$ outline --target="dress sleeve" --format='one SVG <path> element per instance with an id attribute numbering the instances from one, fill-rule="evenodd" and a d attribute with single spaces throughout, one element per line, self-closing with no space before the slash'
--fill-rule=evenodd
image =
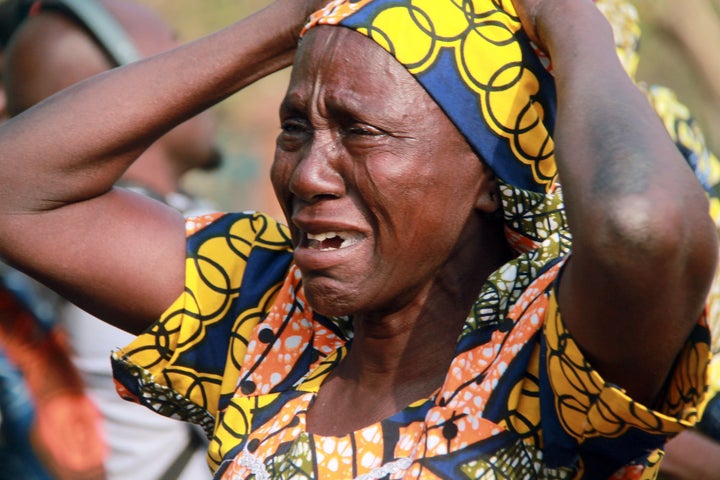
<path id="1" fill-rule="evenodd" d="M 292 261 L 292 244 L 287 229 L 267 216 L 257 213 L 217 214 L 187 219 L 187 233 L 185 291 L 147 331 L 140 335 L 128 346 L 112 353 L 113 371 L 118 392 L 123 398 L 142 404 L 163 415 L 199 424 L 210 434 L 221 411 L 226 407 L 234 391 L 251 332 L 267 313 Z"/>
<path id="2" fill-rule="evenodd" d="M 563 321 L 556 300 L 555 282 L 547 294 L 547 310 L 542 347 L 544 361 L 541 365 L 540 380 L 549 388 L 540 388 L 548 394 L 540 400 L 547 462 L 567 464 L 568 459 L 561 456 L 579 452 L 583 470 L 591 476 L 582 478 L 633 478 L 631 470 L 635 468 L 646 473 L 656 469 L 662 456 L 662 448 L 668 438 L 695 424 L 707 384 L 707 371 L 710 355 L 710 335 L 704 316 L 696 325 L 678 358 L 665 390 L 665 397 L 653 408 L 637 403 L 621 388 L 604 380 L 584 356 Z M 627 465 L 622 471 L 608 470 L 608 465 Z"/>

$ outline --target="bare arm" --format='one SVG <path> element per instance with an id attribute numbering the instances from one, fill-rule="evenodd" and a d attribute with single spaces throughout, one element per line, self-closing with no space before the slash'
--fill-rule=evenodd
<path id="1" fill-rule="evenodd" d="M 720 472 L 720 443 L 709 437 L 695 430 L 688 430 L 681 433 L 666 445 L 666 454 L 661 464 L 661 477 L 667 480 L 692 480 L 705 479 L 710 480 L 717 477 L 717 473 Z"/>
<path id="2" fill-rule="evenodd" d="M 0 248 L 0 256 L 48 284 L 75 303 L 103 319 L 131 331 L 141 331 L 181 293 L 184 281 L 184 230 L 182 218 L 172 210 L 147 199 L 112 189 L 112 185 L 139 154 L 168 130 L 256 80 L 291 63 L 298 33 L 306 16 L 322 1 L 278 0 L 265 9 L 217 33 L 164 54 L 92 78 L 53 97 L 0 126 Z"/>
<path id="3" fill-rule="evenodd" d="M 515 0 L 527 31 L 547 49 L 553 61 L 558 94 L 558 119 L 555 132 L 556 154 L 573 241 L 573 255 L 561 280 L 559 301 L 565 322 L 595 367 L 610 381 L 624 387 L 637 400 L 652 404 L 688 335 L 702 312 L 716 262 L 716 237 L 703 190 L 677 150 L 650 104 L 627 76 L 615 54 L 610 26 L 589 0 Z"/>

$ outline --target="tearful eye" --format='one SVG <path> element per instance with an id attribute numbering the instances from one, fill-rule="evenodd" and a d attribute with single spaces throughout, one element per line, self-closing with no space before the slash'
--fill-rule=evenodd
<path id="1" fill-rule="evenodd" d="M 383 134 L 384 132 L 374 127 L 367 125 L 353 125 L 345 128 L 345 135 L 368 136 L 378 136 Z"/>
<path id="2" fill-rule="evenodd" d="M 292 119 L 290 120 L 286 120 L 281 123 L 281 129 L 283 133 L 287 133 L 291 134 L 298 133 L 306 133 L 309 129 L 305 122 L 299 121 L 301 120 Z"/>
<path id="3" fill-rule="evenodd" d="M 284 150 L 290 151 L 297 150 L 308 138 L 312 136 L 312 130 L 307 122 L 297 119 L 289 119 L 281 122 L 281 131 L 277 138 L 277 145 Z"/>

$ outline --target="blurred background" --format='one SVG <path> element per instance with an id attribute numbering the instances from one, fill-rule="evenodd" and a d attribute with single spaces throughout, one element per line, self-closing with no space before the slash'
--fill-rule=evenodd
<path id="1" fill-rule="evenodd" d="M 660 84 L 675 90 L 680 100 L 689 106 L 702 127 L 711 148 L 716 154 L 720 153 L 720 0 L 633 0 L 640 14 L 642 33 L 638 79 L 653 84 Z M 269 185 L 268 172 L 274 149 L 274 139 L 279 129 L 277 110 L 288 80 L 288 70 L 264 79 L 214 108 L 220 124 L 221 141 L 226 155 L 225 165 L 219 172 L 208 174 L 190 174 L 187 189 L 211 197 L 222 210 L 262 210 L 282 219 Z M 189 41 L 227 25 L 269 4 L 271 0 L 215 0 L 199 2 L 195 0 L 137 0 L 157 10 L 175 26 L 181 41 Z"/>

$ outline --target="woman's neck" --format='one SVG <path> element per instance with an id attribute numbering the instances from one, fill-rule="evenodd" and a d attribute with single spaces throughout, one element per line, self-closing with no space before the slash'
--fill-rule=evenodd
<path id="1" fill-rule="evenodd" d="M 442 385 L 455 353 L 456 344 L 468 314 L 482 286 L 489 275 L 511 257 L 500 228 L 489 233 L 486 225 L 483 231 L 493 240 L 485 241 L 476 229 L 471 239 L 462 237 L 452 255 L 430 285 L 420 292 L 402 309 L 396 312 L 361 314 L 353 316 L 355 333 L 352 345 L 347 355 L 328 377 L 321 387 L 318 396 L 308 414 L 308 431 L 325 435 L 345 434 L 386 418 L 418 400 L 428 397 Z"/>

